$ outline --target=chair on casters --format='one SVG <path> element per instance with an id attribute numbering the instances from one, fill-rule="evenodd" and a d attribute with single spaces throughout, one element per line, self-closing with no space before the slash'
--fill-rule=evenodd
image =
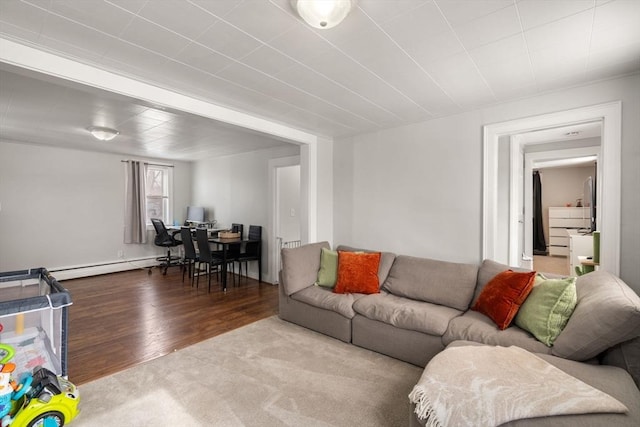
<path id="1" fill-rule="evenodd" d="M 199 253 L 198 267 L 203 263 L 207 264 L 208 286 L 208 290 L 210 293 L 211 283 L 211 273 L 212 267 L 215 267 L 216 273 L 219 273 L 219 267 L 223 264 L 223 260 L 217 254 L 212 252 L 209 245 L 207 229 L 196 229 L 196 237 Z M 196 281 L 196 287 L 198 287 L 200 274 Z"/>
<path id="2" fill-rule="evenodd" d="M 190 228 L 188 227 L 181 227 L 180 231 L 181 235 L 181 239 L 184 246 L 184 252 L 183 269 L 182 280 L 184 283 L 184 278 L 187 267 L 192 287 L 194 280 L 196 263 L 199 263 L 199 258 L 194 246 L 193 239 Z"/>
<path id="3" fill-rule="evenodd" d="M 170 234 L 166 228 L 162 220 L 154 218 L 151 219 L 156 232 L 156 236 L 154 242 L 155 245 L 167 248 L 167 255 L 164 257 L 159 257 L 155 259 L 161 262 L 159 267 L 163 268 L 163 275 L 166 275 L 168 267 L 173 266 L 181 265 L 180 261 L 180 257 L 171 255 L 171 248 L 182 245 L 182 241 L 175 239 L 175 235 L 181 231 L 176 230 Z"/>
<path id="4" fill-rule="evenodd" d="M 242 276 L 242 263 L 245 263 L 245 274 L 248 279 L 248 261 L 259 261 L 259 280 L 261 283 L 261 240 L 262 226 L 250 225 L 248 235 L 249 242 L 246 242 L 245 249 L 236 259 L 239 265 L 239 275 Z"/>

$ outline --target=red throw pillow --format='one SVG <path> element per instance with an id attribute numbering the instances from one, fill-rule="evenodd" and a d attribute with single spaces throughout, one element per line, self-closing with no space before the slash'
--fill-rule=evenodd
<path id="1" fill-rule="evenodd" d="M 500 273 L 488 282 L 482 291 L 472 309 L 486 315 L 492 319 L 502 331 L 506 329 L 510 324 L 517 313 L 520 307 L 525 300 L 532 289 L 535 280 L 536 272 L 516 272 L 509 270 Z"/>
<path id="2" fill-rule="evenodd" d="M 369 253 L 338 251 L 338 267 L 337 280 L 334 289 L 334 293 L 359 293 L 368 294 L 379 293 L 379 286 L 378 271 L 381 254 L 381 252 Z"/>

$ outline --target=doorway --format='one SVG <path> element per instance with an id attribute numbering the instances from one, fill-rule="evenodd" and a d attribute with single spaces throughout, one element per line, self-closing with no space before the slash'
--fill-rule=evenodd
<path id="1" fill-rule="evenodd" d="M 272 184 L 272 207 L 271 212 L 273 231 L 272 238 L 269 243 L 274 255 L 270 261 L 270 270 L 274 272 L 271 282 L 275 284 L 279 281 L 278 273 L 281 265 L 280 252 L 283 246 L 288 247 L 300 246 L 302 238 L 301 206 L 301 169 L 299 156 L 293 156 L 284 158 L 275 159 L 270 162 L 270 172 Z"/>
<path id="2" fill-rule="evenodd" d="M 519 210 L 514 193 L 519 186 L 512 185 L 514 174 L 510 167 L 518 163 L 511 160 L 520 156 L 519 151 L 511 149 L 516 138 L 511 137 L 523 133 L 598 121 L 602 121 L 601 158 L 599 165 L 599 179 L 597 192 L 600 196 L 599 202 L 598 229 L 602 234 L 600 246 L 601 250 L 600 267 L 614 274 L 619 274 L 620 227 L 619 220 L 620 210 L 621 102 L 614 102 L 603 104 L 484 126 L 483 238 L 483 257 L 514 266 L 518 266 L 523 252 L 518 252 L 518 244 L 520 240 L 519 221 L 524 221 L 523 210 Z"/>
<path id="3" fill-rule="evenodd" d="M 512 208 L 510 220 L 513 227 L 518 227 L 518 240 L 510 242 L 510 262 L 521 267 L 565 275 L 571 274 L 569 251 L 569 235 L 586 226 L 576 217 L 575 229 L 567 225 L 559 228 L 558 220 L 549 221 L 550 213 L 574 211 L 574 216 L 581 212 L 588 216 L 589 212 L 577 207 L 583 205 L 584 181 L 591 176 L 597 183 L 600 179 L 596 165 L 600 157 L 601 135 L 602 126 L 600 121 L 567 127 L 563 127 L 517 135 L 519 143 L 514 145 L 512 140 L 512 148 L 520 153 L 518 157 L 512 156 L 512 161 L 517 163 L 510 166 L 513 172 L 522 163 L 523 179 L 512 176 L 511 181 L 513 198 L 516 208 Z M 591 231 L 580 230 L 585 234 Z"/>

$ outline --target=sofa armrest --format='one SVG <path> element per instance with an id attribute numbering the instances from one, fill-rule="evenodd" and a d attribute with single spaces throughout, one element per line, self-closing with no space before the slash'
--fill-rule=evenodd
<path id="1" fill-rule="evenodd" d="M 284 293 L 288 296 L 305 288 L 315 283 L 320 265 L 321 252 L 322 248 L 330 249 L 329 242 L 321 242 L 301 246 L 296 248 L 284 248 L 281 252 L 282 265 L 281 278 L 281 284 L 283 287 Z"/>

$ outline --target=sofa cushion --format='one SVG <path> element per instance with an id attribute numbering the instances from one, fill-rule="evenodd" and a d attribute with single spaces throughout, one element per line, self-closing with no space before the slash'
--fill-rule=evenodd
<path id="1" fill-rule="evenodd" d="M 354 311 L 367 318 L 389 324 L 402 329 L 417 331 L 438 336 L 444 334 L 451 319 L 461 315 L 461 311 L 452 308 L 425 302 L 417 301 L 382 292 L 374 295 L 368 295 L 357 300 L 354 304 Z"/>
<path id="2" fill-rule="evenodd" d="M 396 257 L 394 253 L 389 252 L 373 251 L 375 250 L 362 249 L 344 245 L 340 245 L 335 249 L 338 251 L 361 252 L 371 253 L 372 252 L 380 252 L 381 255 L 378 272 L 379 285 L 383 284 L 386 279 L 387 278 L 392 265 Z"/>
<path id="3" fill-rule="evenodd" d="M 371 253 L 366 253 L 342 251 L 338 251 L 338 271 L 336 285 L 334 289 L 334 293 L 358 293 L 369 294 L 378 293 L 380 288 L 379 284 L 378 271 L 381 254 L 379 252 Z"/>
<path id="4" fill-rule="evenodd" d="M 315 283 L 320 265 L 320 256 L 322 248 L 330 248 L 328 241 L 304 245 L 296 248 L 286 248 L 282 249 L 281 254 L 283 267 L 281 273 L 283 289 L 286 295 L 290 295 Z"/>
<path id="5" fill-rule="evenodd" d="M 547 279 L 543 274 L 538 274 L 533 288 L 518 312 L 514 321 L 517 326 L 531 333 L 539 340 L 549 346 L 553 345 L 554 341 L 564 328 L 575 308 L 577 301 L 577 293 L 575 285 L 576 277 L 571 277 L 560 279 Z"/>
<path id="6" fill-rule="evenodd" d="M 333 288 L 336 283 L 337 277 L 338 255 L 337 251 L 333 251 L 327 248 L 321 248 L 321 258 L 316 285 L 329 288 Z"/>
<path id="7" fill-rule="evenodd" d="M 289 296 L 294 300 L 306 303 L 312 306 L 336 312 L 351 320 L 355 315 L 355 311 L 353 309 L 353 305 L 356 300 L 364 296 L 363 294 L 336 294 L 329 289 L 317 286 L 309 286 Z"/>
<path id="8" fill-rule="evenodd" d="M 578 277 L 576 282 L 577 296 L 578 301 L 574 311 L 566 326 L 556 340 L 552 349 L 552 354 L 569 359 L 581 361 L 589 359 L 622 342 L 628 341 L 640 336 L 640 297 L 619 278 L 605 271 L 600 270 Z"/>
<path id="9" fill-rule="evenodd" d="M 536 272 L 515 272 L 511 270 L 507 270 L 496 275 L 484 288 L 472 309 L 480 312 L 488 316 L 503 330 L 509 326 L 516 315 L 520 307 L 532 289 L 535 280 Z"/>
<path id="10" fill-rule="evenodd" d="M 539 341 L 529 333 L 521 329 L 516 326 L 512 326 L 504 330 L 500 330 L 492 320 L 486 316 L 476 311 L 469 311 L 464 314 L 451 320 L 443 337 L 443 344 L 447 345 L 456 340 L 463 340 L 476 342 L 491 345 L 495 345 L 506 346 L 515 345 L 531 352 L 544 353 L 551 353 L 551 348 L 547 346 Z"/>
<path id="11" fill-rule="evenodd" d="M 477 265 L 448 262 L 430 259 L 405 256 L 397 256 L 382 288 L 395 295 L 446 306 L 461 310 L 467 310 L 475 289 L 478 269 Z"/>

